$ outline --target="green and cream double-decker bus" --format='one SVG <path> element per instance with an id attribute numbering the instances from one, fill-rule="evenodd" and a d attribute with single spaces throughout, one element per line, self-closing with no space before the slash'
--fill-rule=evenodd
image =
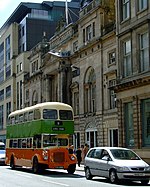
<path id="1" fill-rule="evenodd" d="M 50 169 L 62 168 L 68 171 L 68 173 L 74 173 L 76 166 L 76 157 L 73 153 L 69 151 L 69 141 L 71 136 L 74 132 L 74 125 L 73 110 L 71 106 L 63 103 L 57 102 L 47 102 L 43 103 L 37 104 L 36 105 L 19 110 L 12 112 L 9 116 L 9 123 L 7 124 L 6 143 L 6 164 L 10 164 L 10 167 L 13 169 L 18 166 L 32 167 L 34 173 L 37 173 L 43 169 L 49 168 Z"/>

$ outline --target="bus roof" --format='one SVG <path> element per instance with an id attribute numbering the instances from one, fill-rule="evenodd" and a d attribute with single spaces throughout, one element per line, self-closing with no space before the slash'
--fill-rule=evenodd
<path id="1" fill-rule="evenodd" d="M 23 109 L 17 110 L 13 112 L 12 111 L 9 115 L 9 117 L 16 115 L 17 113 L 18 115 L 23 113 L 32 111 L 36 109 L 54 109 L 59 110 L 57 109 L 64 110 L 69 110 L 73 111 L 72 107 L 69 105 L 64 103 L 58 102 L 46 102 L 42 103 L 39 103 L 33 106 L 27 107 Z"/>

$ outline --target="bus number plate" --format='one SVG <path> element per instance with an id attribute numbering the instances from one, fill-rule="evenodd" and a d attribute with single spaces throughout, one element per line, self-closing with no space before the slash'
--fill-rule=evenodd
<path id="1" fill-rule="evenodd" d="M 52 130 L 55 131 L 64 131 L 66 129 L 63 127 L 53 127 Z"/>

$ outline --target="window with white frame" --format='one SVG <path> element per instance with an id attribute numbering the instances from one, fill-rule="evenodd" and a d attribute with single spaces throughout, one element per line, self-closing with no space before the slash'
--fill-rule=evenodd
<path id="1" fill-rule="evenodd" d="M 122 19 L 123 21 L 129 18 L 130 16 L 130 0 L 122 0 Z"/>
<path id="2" fill-rule="evenodd" d="M 118 147 L 119 143 L 118 142 L 118 129 L 116 128 L 111 128 L 113 129 L 109 129 L 109 146 L 112 147 Z"/>
<path id="3" fill-rule="evenodd" d="M 22 61 L 20 64 L 20 73 L 22 70 Z"/>
<path id="4" fill-rule="evenodd" d="M 115 51 L 111 52 L 109 54 L 109 60 L 108 65 L 115 64 L 116 60 L 116 55 Z"/>
<path id="5" fill-rule="evenodd" d="M 86 41 L 89 41 L 92 37 L 92 29 L 91 25 L 90 25 L 86 27 Z"/>
<path id="6" fill-rule="evenodd" d="M 149 70 L 150 65 L 149 64 L 149 39 L 148 32 L 145 33 L 140 35 L 140 69 L 141 73 L 143 71 Z"/>
<path id="7" fill-rule="evenodd" d="M 124 50 L 123 59 L 123 73 L 124 77 L 129 76 L 132 74 L 132 67 L 131 52 L 131 40 L 130 39 L 126 41 L 123 43 L 123 49 L 124 47 L 123 52 Z"/>
<path id="8" fill-rule="evenodd" d="M 89 146 L 89 148 L 94 147 L 98 146 L 97 145 L 97 130 L 95 129 L 88 129 L 86 130 L 85 139 L 85 143 L 86 141 Z"/>
<path id="9" fill-rule="evenodd" d="M 141 11 L 147 8 L 148 6 L 148 0 L 138 0 L 138 11 Z"/>
<path id="10" fill-rule="evenodd" d="M 83 43 L 84 43 L 92 39 L 92 37 L 95 37 L 95 22 L 92 22 L 94 23 L 87 26 L 87 27 L 83 29 Z"/>
<path id="11" fill-rule="evenodd" d="M 112 109 L 116 108 L 116 94 L 113 89 L 110 89 L 110 109 Z"/>

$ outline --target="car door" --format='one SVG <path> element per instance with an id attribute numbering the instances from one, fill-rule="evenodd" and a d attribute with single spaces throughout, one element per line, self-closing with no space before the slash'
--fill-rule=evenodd
<path id="1" fill-rule="evenodd" d="M 98 169 L 98 173 L 97 174 L 98 176 L 109 177 L 109 168 L 110 168 L 109 164 L 109 160 L 111 160 L 111 157 L 107 150 L 103 149 L 102 149 L 100 158 L 97 165 Z"/>
<path id="2" fill-rule="evenodd" d="M 100 165 L 99 167 L 100 163 L 100 159 L 101 153 L 102 150 L 98 148 L 99 149 L 95 149 L 93 157 L 94 157 L 92 162 L 93 168 L 93 175 L 97 176 L 98 174 L 100 177 L 100 171 L 99 173 Z"/>

